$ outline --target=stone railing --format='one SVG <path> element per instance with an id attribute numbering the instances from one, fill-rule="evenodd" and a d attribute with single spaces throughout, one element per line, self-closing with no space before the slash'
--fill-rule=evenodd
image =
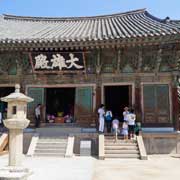
<path id="1" fill-rule="evenodd" d="M 8 151 L 7 152 L 8 146 L 8 134 L 7 133 L 3 133 L 0 138 L 0 155 L 7 153 Z"/>

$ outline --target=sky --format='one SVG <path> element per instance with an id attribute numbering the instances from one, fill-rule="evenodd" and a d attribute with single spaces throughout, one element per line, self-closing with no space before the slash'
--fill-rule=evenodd
<path id="1" fill-rule="evenodd" d="M 101 15 L 108 14 L 124 12 L 131 10 L 133 10 L 145 8 L 153 15 L 160 18 L 164 18 L 168 16 L 172 19 L 180 19 L 180 0 L 0 0 L 0 14 L 9 14 L 27 16 L 38 16 L 55 17 L 88 16 Z"/>

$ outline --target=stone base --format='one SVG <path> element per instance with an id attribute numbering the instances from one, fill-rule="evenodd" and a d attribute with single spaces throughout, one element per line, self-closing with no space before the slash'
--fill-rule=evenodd
<path id="1" fill-rule="evenodd" d="M 0 169 L 0 180 L 27 180 L 28 178 L 32 173 L 29 169 L 20 167 L 9 167 L 11 166 Z"/>

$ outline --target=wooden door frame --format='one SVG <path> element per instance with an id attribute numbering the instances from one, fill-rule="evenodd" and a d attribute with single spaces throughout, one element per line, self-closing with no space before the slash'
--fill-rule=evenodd
<path id="1" fill-rule="evenodd" d="M 170 123 L 174 124 L 173 123 L 172 108 L 172 92 L 171 85 L 170 83 L 162 82 L 142 82 L 141 85 L 141 93 L 142 91 L 141 96 L 141 101 L 142 117 L 142 122 L 144 122 L 144 115 L 145 117 L 144 110 L 144 97 L 143 86 L 146 85 L 168 85 L 169 95 L 169 104 L 170 108 L 169 111 L 170 115 L 169 113 Z"/>
<path id="2" fill-rule="evenodd" d="M 27 84 L 25 87 L 25 92 L 27 95 L 28 89 L 29 88 L 70 88 L 85 87 L 92 87 L 93 89 L 92 94 L 93 92 L 93 99 L 92 99 L 93 101 L 92 106 L 93 112 L 95 112 L 96 106 L 96 84 L 90 83 L 88 84 L 50 84 L 52 85 L 48 84 L 38 84 L 40 85 L 32 84 Z"/>
<path id="3" fill-rule="evenodd" d="M 123 82 L 119 83 L 102 83 L 101 90 L 101 103 L 104 104 L 105 102 L 105 92 L 104 91 L 106 86 L 131 86 L 132 88 L 132 107 L 134 107 L 135 103 L 135 83 L 130 83 Z"/>
<path id="4" fill-rule="evenodd" d="M 0 84 L 0 88 L 5 88 L 14 87 L 15 89 L 15 84 Z"/>

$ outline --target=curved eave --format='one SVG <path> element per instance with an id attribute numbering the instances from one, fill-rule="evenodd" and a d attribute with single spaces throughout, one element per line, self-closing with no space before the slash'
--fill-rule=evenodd
<path id="1" fill-rule="evenodd" d="M 18 50 L 18 48 L 26 48 L 30 49 L 37 48 L 74 48 L 72 49 L 81 48 L 95 48 L 114 47 L 134 46 L 153 45 L 157 45 L 173 43 L 180 43 L 180 35 L 173 35 L 175 36 L 169 35 L 170 36 L 165 35 L 167 36 L 152 37 L 140 38 L 119 39 L 107 40 L 87 41 L 83 41 L 75 42 L 69 41 L 63 42 L 57 41 L 53 42 L 43 41 L 39 43 L 38 42 L 34 43 L 33 41 L 26 43 L 16 43 L 18 42 L 11 43 L 9 40 L 9 43 L 3 43 L 3 44 L 0 42 L 1 49 L 14 49 Z"/>

